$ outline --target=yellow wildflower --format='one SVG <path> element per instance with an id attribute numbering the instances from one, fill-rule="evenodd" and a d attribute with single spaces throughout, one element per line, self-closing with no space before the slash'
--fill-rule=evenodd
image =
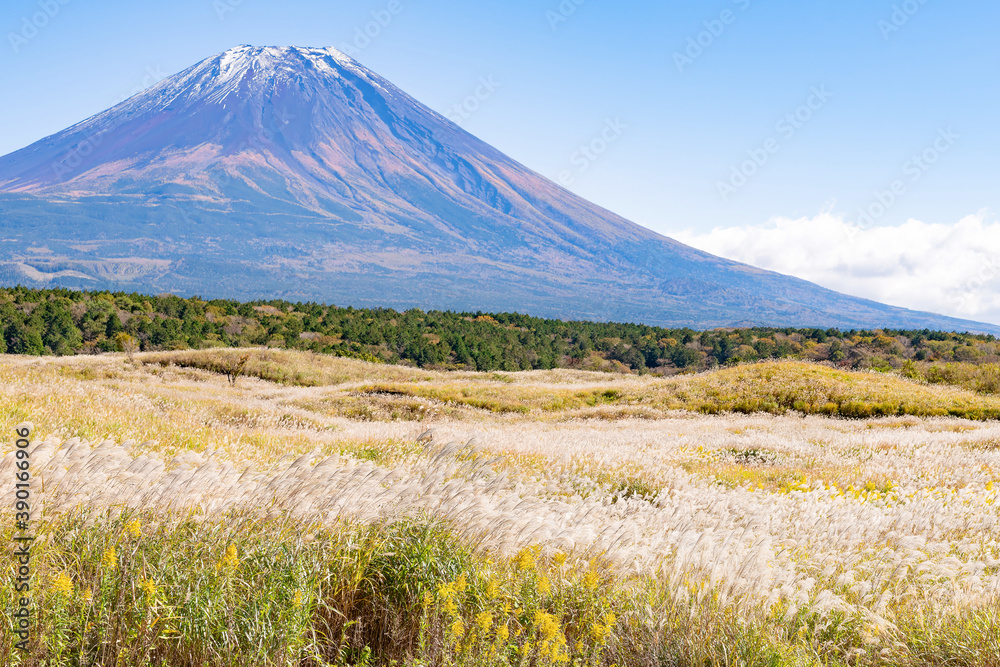
<path id="1" fill-rule="evenodd" d="M 115 569 L 118 563 L 116 549 L 112 546 L 104 550 L 101 561 L 102 566 L 108 569 Z"/>
<path id="2" fill-rule="evenodd" d="M 599 582 L 599 578 L 597 574 L 594 570 L 588 570 L 584 577 L 584 583 L 586 587 L 590 590 L 595 590 Z"/>
<path id="3" fill-rule="evenodd" d="M 496 634 L 498 643 L 505 644 L 509 637 L 509 630 L 506 625 L 502 625 L 498 627 Z"/>
<path id="4" fill-rule="evenodd" d="M 495 578 L 491 577 L 487 583 L 485 589 L 485 594 L 488 599 L 493 599 L 497 597 L 499 593 L 499 584 Z"/>
<path id="5" fill-rule="evenodd" d="M 554 555 L 553 560 L 557 566 L 562 566 L 566 561 L 568 555 L 563 552 L 559 551 Z"/>
<path id="6" fill-rule="evenodd" d="M 487 611 L 483 611 L 476 615 L 475 621 L 477 626 L 482 633 L 487 633 L 491 629 L 493 622 L 493 614 Z"/>
<path id="7" fill-rule="evenodd" d="M 154 581 L 151 579 L 144 577 L 140 582 L 139 586 L 142 591 L 147 598 L 151 598 L 155 596 L 157 591 L 157 588 Z"/>
<path id="8" fill-rule="evenodd" d="M 440 599 L 446 600 L 454 596 L 455 592 L 455 588 L 454 583 L 443 583 L 438 586 L 438 590 L 437 592 Z"/>
<path id="9" fill-rule="evenodd" d="M 559 631 L 559 624 L 553 615 L 543 611 L 539 610 L 535 612 L 534 621 L 536 626 L 545 640 L 549 641 L 556 637 Z"/>
<path id="10" fill-rule="evenodd" d="M 225 569 L 236 569 L 239 563 L 238 550 L 236 546 L 232 544 L 227 546 L 225 554 L 219 564 L 220 568 Z"/>
<path id="11" fill-rule="evenodd" d="M 303 595 L 301 591 L 297 590 L 293 597 L 292 603 L 295 608 L 301 607 L 303 602 Z"/>
<path id="12" fill-rule="evenodd" d="M 457 593 L 462 593 L 466 590 L 468 585 L 465 573 L 462 573 L 454 583 L 454 587 Z"/>
<path id="13" fill-rule="evenodd" d="M 534 556 L 531 551 L 527 549 L 523 549 L 518 554 L 516 563 L 518 568 L 522 570 L 531 570 L 535 568 L 535 561 Z"/>
<path id="14" fill-rule="evenodd" d="M 422 606 L 426 609 L 432 604 L 433 600 L 433 594 L 429 591 L 425 591 L 423 595 Z"/>
<path id="15" fill-rule="evenodd" d="M 458 641 L 463 637 L 465 633 L 465 629 L 464 624 L 461 618 L 457 618 L 453 623 L 450 629 L 450 635 L 453 640 Z"/>
<path id="16" fill-rule="evenodd" d="M 73 590 L 73 583 L 71 578 L 65 572 L 61 572 L 53 581 L 52 586 L 55 591 L 61 595 L 68 596 Z"/>
<path id="17" fill-rule="evenodd" d="M 134 538 L 138 538 L 142 536 L 141 528 L 141 524 L 139 519 L 133 519 L 126 524 L 126 530 L 129 535 Z"/>
<path id="18" fill-rule="evenodd" d="M 82 597 L 83 601 L 88 605 L 93 602 L 93 590 L 89 587 L 84 590 Z"/>
<path id="19" fill-rule="evenodd" d="M 538 592 L 543 595 L 548 595 L 551 591 L 551 584 L 550 580 L 546 577 L 543 576 L 538 579 L 537 586 Z"/>

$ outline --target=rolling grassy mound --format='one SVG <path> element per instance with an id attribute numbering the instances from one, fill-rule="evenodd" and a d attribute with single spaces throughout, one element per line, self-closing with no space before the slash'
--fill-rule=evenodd
<path id="1" fill-rule="evenodd" d="M 445 372 L 368 363 L 357 360 L 289 351 L 212 350 L 163 353 L 142 356 L 143 362 L 222 372 L 233 368 L 247 354 L 243 373 L 279 383 L 302 386 L 340 386 L 353 398 L 377 400 L 405 397 L 427 399 L 449 407 L 470 408 L 492 412 L 601 417 L 635 416 L 656 418 L 677 410 L 710 413 L 728 412 L 781 414 L 787 411 L 850 418 L 890 416 L 953 416 L 980 420 L 1000 418 L 1000 398 L 946 385 L 931 385 L 885 373 L 839 370 L 824 365 L 797 361 L 760 362 L 670 378 L 625 376 L 593 372 L 560 370 L 516 372 Z"/>

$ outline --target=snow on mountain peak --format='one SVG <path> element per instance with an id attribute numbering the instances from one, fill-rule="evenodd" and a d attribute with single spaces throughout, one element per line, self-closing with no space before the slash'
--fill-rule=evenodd
<path id="1" fill-rule="evenodd" d="M 241 45 L 231 48 L 217 56 L 221 76 L 250 68 L 259 63 L 266 68 L 273 68 L 283 64 L 291 65 L 298 61 L 307 61 L 322 71 L 334 71 L 329 62 L 332 58 L 338 65 L 360 71 L 366 71 L 356 61 L 333 47 L 259 47 L 248 45 Z"/>
<path id="2" fill-rule="evenodd" d="M 365 68 L 348 56 L 333 47 L 255 46 L 243 44 L 210 57 L 165 80 L 125 102 L 134 111 L 148 111 L 150 103 L 159 106 L 186 105 L 194 101 L 221 104 L 232 94 L 259 95 L 279 84 L 300 84 L 305 77 L 326 78 L 325 85 L 341 77 L 341 72 L 347 70 L 386 92 L 394 90 L 390 84 Z"/>

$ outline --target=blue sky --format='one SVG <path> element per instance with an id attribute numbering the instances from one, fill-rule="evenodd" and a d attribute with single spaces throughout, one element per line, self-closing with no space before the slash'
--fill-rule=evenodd
<path id="1" fill-rule="evenodd" d="M 743 260 L 739 233 L 783 228 L 780 220 L 800 221 L 807 229 L 830 216 L 864 233 L 850 237 L 848 258 L 874 252 L 876 228 L 895 229 L 902 244 L 907 220 L 952 227 L 971 214 L 989 228 L 1000 209 L 996 162 L 1000 147 L 996 118 L 1000 94 L 1000 51 L 994 44 L 1000 4 L 934 0 L 611 2 L 604 0 L 476 0 L 369 0 L 348 3 L 325 0 L 178 0 L 169 3 L 110 0 L 5 0 L 0 11 L 0 128 L 0 154 L 17 149 L 103 109 L 158 79 L 236 44 L 348 47 L 358 60 L 436 110 L 460 119 L 465 128 L 554 181 L 647 227 Z M 778 235 L 773 248 L 752 257 L 759 265 L 775 265 L 788 238 Z M 967 315 L 986 306 L 957 306 L 955 295 L 933 309 Z M 837 276 L 856 270 L 848 260 L 834 265 L 825 284 L 837 288 Z M 782 268 L 811 279 L 812 257 Z M 903 256 L 895 280 L 914 279 Z M 864 294 L 893 302 L 892 291 Z M 374 36 L 367 43 L 356 36 L 367 27 Z M 991 255 L 970 260 L 979 268 Z"/>

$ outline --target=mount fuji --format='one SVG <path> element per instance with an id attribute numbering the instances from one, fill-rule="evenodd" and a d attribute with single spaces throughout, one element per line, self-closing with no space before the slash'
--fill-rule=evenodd
<path id="1" fill-rule="evenodd" d="M 82 122 L 0 158 L 0 283 L 195 294 L 205 297 L 308 300 L 355 306 L 523 312 L 561 318 L 631 321 L 698 328 L 748 325 L 942 329 L 1000 333 L 1000 327 L 898 308 L 837 293 L 808 282 L 713 256 L 659 235 L 572 194 L 475 137 L 340 52 L 327 48 L 239 46 L 207 59 Z"/>

